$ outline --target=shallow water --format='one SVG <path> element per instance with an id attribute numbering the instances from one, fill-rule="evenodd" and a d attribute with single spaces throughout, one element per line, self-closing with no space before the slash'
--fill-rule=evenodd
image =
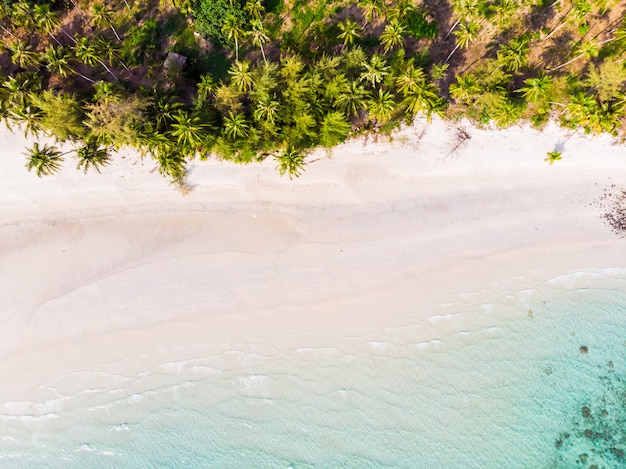
<path id="1" fill-rule="evenodd" d="M 401 326 L 307 332 L 300 335 L 197 346 L 188 352 L 189 360 L 164 364 L 132 377 L 118 377 L 105 386 L 40 404 L 22 402 L 1 405 L 0 467 L 13 467 L 371 467 L 522 468 L 617 467 L 626 465 L 620 451 L 626 450 L 626 270 L 574 273 L 520 291 L 520 278 L 494 284 L 486 291 L 460 296 L 447 305 L 415 306 L 415 317 L 424 317 L 424 307 L 432 317 Z M 422 341 L 425 329 L 435 340 Z"/>

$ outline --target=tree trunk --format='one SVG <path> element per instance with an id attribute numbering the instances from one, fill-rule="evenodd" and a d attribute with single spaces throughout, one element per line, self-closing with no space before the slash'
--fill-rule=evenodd
<path id="1" fill-rule="evenodd" d="M 263 47 L 262 43 L 260 43 L 260 49 L 262 53 L 262 58 L 263 56 L 264 63 L 267 63 L 266 57 Z"/>
<path id="2" fill-rule="evenodd" d="M 116 81 L 119 81 L 118 77 L 116 76 L 104 62 L 100 60 L 98 60 L 99 62 L 107 71 L 109 73 L 113 76 Z"/>
<path id="3" fill-rule="evenodd" d="M 460 45 L 461 44 L 457 44 L 455 48 L 453 50 L 448 56 L 444 62 L 444 63 L 448 63 L 448 62 L 454 53 L 459 49 Z"/>
<path id="4" fill-rule="evenodd" d="M 48 32 L 48 33 L 53 40 L 61 47 L 62 47 L 62 45 L 58 39 L 50 32 Z"/>
<path id="5" fill-rule="evenodd" d="M 110 24 L 110 28 L 114 33 L 119 42 L 121 42 L 121 38 L 120 37 L 115 29 L 112 24 Z"/>
<path id="6" fill-rule="evenodd" d="M 448 38 L 452 32 L 460 22 L 461 20 L 461 18 L 459 18 L 452 26 L 446 35 L 445 34 L 444 40 Z"/>

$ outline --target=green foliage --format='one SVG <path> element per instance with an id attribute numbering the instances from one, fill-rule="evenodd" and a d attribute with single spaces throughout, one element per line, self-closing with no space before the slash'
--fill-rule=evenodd
<path id="1" fill-rule="evenodd" d="M 331 148 L 344 141 L 351 129 L 351 125 L 346 120 L 343 114 L 337 111 L 332 111 L 327 113 L 322 122 L 320 133 L 320 144 L 327 148 Z"/>
<path id="2" fill-rule="evenodd" d="M 278 163 L 278 169 L 281 176 L 287 174 L 291 180 L 294 177 L 299 177 L 305 165 L 305 157 L 303 153 L 292 147 L 286 149 L 274 157 Z"/>
<path id="3" fill-rule="evenodd" d="M 228 34 L 224 32 L 223 27 L 229 17 L 234 18 L 237 23 L 242 25 L 246 24 L 248 20 L 248 16 L 243 9 L 243 2 L 239 0 L 198 0 L 194 5 L 194 26 L 198 32 L 222 45 L 228 44 Z"/>
<path id="4" fill-rule="evenodd" d="M 438 31 L 437 22 L 429 20 L 426 13 L 417 9 L 412 9 L 408 11 L 405 19 L 407 32 L 416 39 L 432 39 L 437 37 Z"/>
<path id="5" fill-rule="evenodd" d="M 25 153 L 28 159 L 26 166 L 29 172 L 34 168 L 38 177 L 54 174 L 60 170 L 63 159 L 61 152 L 54 146 L 49 146 L 45 143 L 42 149 L 37 142 Z"/>
<path id="6" fill-rule="evenodd" d="M 101 147 L 96 141 L 88 140 L 80 147 L 75 150 L 78 161 L 77 164 L 77 169 L 82 169 L 86 174 L 90 167 L 100 173 L 100 169 L 110 163 L 110 157 L 108 148 Z"/>
<path id="7" fill-rule="evenodd" d="M 123 43 L 123 54 L 129 65 L 141 65 L 146 57 L 152 55 L 156 49 L 158 42 L 158 25 L 156 19 L 150 18 L 142 26 L 133 26 L 124 38 Z"/>
<path id="8" fill-rule="evenodd" d="M 137 95 L 131 95 L 123 98 L 113 96 L 102 99 L 95 103 L 87 105 L 87 126 L 90 130 L 90 134 L 95 140 L 104 145 L 113 145 L 117 147 L 125 145 L 137 145 L 141 140 L 142 128 L 145 121 L 144 116 L 149 104 L 146 99 Z"/>
<path id="9" fill-rule="evenodd" d="M 83 125 L 84 115 L 79 101 L 75 96 L 67 94 L 57 94 L 50 90 L 46 90 L 39 94 L 31 94 L 31 103 L 38 108 L 41 114 L 39 121 L 42 130 L 61 141 L 70 140 L 74 140 L 86 137 L 88 129 Z"/>
<path id="10" fill-rule="evenodd" d="M 551 151 L 547 152 L 547 157 L 544 161 L 548 162 L 551 166 L 555 161 L 558 161 L 562 159 L 562 153 L 563 152 L 559 151 L 554 150 L 556 151 Z"/>

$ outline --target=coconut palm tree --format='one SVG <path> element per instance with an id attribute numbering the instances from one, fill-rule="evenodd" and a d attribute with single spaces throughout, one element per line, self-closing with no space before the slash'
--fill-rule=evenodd
<path id="1" fill-rule="evenodd" d="M 450 54 L 449 54 L 444 63 L 447 63 L 456 51 L 460 48 L 467 48 L 469 44 L 478 38 L 480 28 L 479 24 L 472 22 L 467 23 L 462 23 L 458 30 L 454 31 L 454 33 L 457 38 L 457 44 Z"/>
<path id="2" fill-rule="evenodd" d="M 59 40 L 54 36 L 53 32 L 60 24 L 57 12 L 52 11 L 49 4 L 36 4 L 33 9 L 33 17 L 37 28 L 47 34 L 56 42 L 58 46 L 62 46 Z M 65 33 L 69 37 L 73 40 L 73 39 L 69 34 Z"/>
<path id="3" fill-rule="evenodd" d="M 498 28 L 502 29 L 508 26 L 512 23 L 513 18 L 517 12 L 520 8 L 519 3 L 515 0 L 501 0 L 488 8 L 493 11 Z"/>
<path id="4" fill-rule="evenodd" d="M 30 2 L 23 0 L 21 0 L 11 6 L 11 19 L 12 23 L 18 27 L 22 27 L 28 30 L 34 28 L 36 25 L 36 21 L 34 17 L 33 10 Z"/>
<path id="5" fill-rule="evenodd" d="M 549 151 L 551 152 L 547 152 L 547 158 L 543 160 L 547 162 L 551 165 L 556 161 L 558 161 L 562 159 L 562 152 L 560 151 Z"/>
<path id="6" fill-rule="evenodd" d="M 250 127 L 246 120 L 245 115 L 241 113 L 234 114 L 231 112 L 228 117 L 225 118 L 224 123 L 224 133 L 229 139 L 234 140 L 247 137 L 249 134 Z"/>
<path id="7" fill-rule="evenodd" d="M 275 125 L 278 114 L 279 106 L 279 102 L 274 100 L 267 94 L 259 100 L 253 113 L 253 117 L 255 121 L 260 122 L 265 122 L 271 125 Z"/>
<path id="8" fill-rule="evenodd" d="M 87 140 L 83 145 L 75 150 L 76 155 L 78 159 L 77 165 L 77 169 L 82 169 L 86 174 L 90 167 L 100 173 L 100 169 L 110 163 L 110 159 L 109 148 L 102 147 L 94 140 Z"/>
<path id="9" fill-rule="evenodd" d="M 434 84 L 424 81 L 411 88 L 406 92 L 403 104 L 406 108 L 406 112 L 409 118 L 413 118 L 418 112 L 425 112 L 429 120 L 434 110 L 435 110 L 441 106 L 441 99 L 437 92 L 439 90 Z"/>
<path id="10" fill-rule="evenodd" d="M 482 5 L 480 4 L 478 0 L 454 0 L 453 3 L 454 10 L 458 17 L 443 39 L 447 39 L 460 22 L 471 22 L 477 19 L 480 15 Z"/>
<path id="11" fill-rule="evenodd" d="M 174 114 L 173 118 L 175 122 L 171 125 L 172 130 L 171 135 L 177 138 L 179 144 L 184 152 L 193 154 L 200 150 L 206 142 L 207 137 L 206 132 L 208 126 L 200 120 L 200 118 L 180 110 Z"/>
<path id="12" fill-rule="evenodd" d="M 337 25 L 342 32 L 337 36 L 343 40 L 343 46 L 345 47 L 354 43 L 354 41 L 360 37 L 361 28 L 356 22 L 350 19 L 345 20 Z"/>
<path id="13" fill-rule="evenodd" d="M 111 29 L 117 39 L 117 40 L 121 42 L 121 39 L 118 33 L 112 23 L 112 17 L 113 11 L 106 5 L 102 2 L 93 2 L 91 9 L 91 21 L 94 26 L 100 28 L 105 28 L 107 27 Z"/>
<path id="14" fill-rule="evenodd" d="M 409 62 L 407 66 L 395 79 L 397 90 L 405 96 L 418 90 L 424 84 L 426 77 L 424 72 L 420 69 L 415 67 L 413 63 Z"/>
<path id="15" fill-rule="evenodd" d="M 231 67 L 228 72 L 231 77 L 231 81 L 237 90 L 241 92 L 247 92 L 251 90 L 254 82 L 254 76 L 253 71 L 250 70 L 250 62 L 246 61 L 240 62 L 236 61 Z"/>
<path id="16" fill-rule="evenodd" d="M 521 92 L 526 99 L 531 103 L 535 103 L 540 100 L 545 99 L 552 88 L 552 78 L 544 74 L 540 74 L 538 77 L 526 79 L 524 82 L 526 86 L 519 89 L 518 92 Z"/>
<path id="17" fill-rule="evenodd" d="M 260 20 L 257 20 L 252 22 L 252 29 L 249 34 L 250 34 L 252 43 L 256 46 L 260 48 L 262 55 L 264 63 L 267 63 L 265 52 L 262 44 L 269 42 L 269 38 L 263 25 Z"/>
<path id="18" fill-rule="evenodd" d="M 462 75 L 457 76 L 457 82 L 450 85 L 449 90 L 450 95 L 454 100 L 462 103 L 469 104 L 481 91 L 481 89 L 476 78 L 473 74 L 467 73 Z"/>
<path id="19" fill-rule="evenodd" d="M 43 58 L 46 63 L 47 70 L 52 73 L 58 73 L 58 75 L 65 78 L 71 73 L 75 73 L 70 64 L 71 55 L 62 47 L 56 48 L 50 44 L 43 53 Z"/>
<path id="20" fill-rule="evenodd" d="M 229 40 L 233 40 L 235 44 L 235 52 L 236 62 L 240 61 L 238 53 L 239 49 L 239 39 L 245 35 L 245 31 L 243 29 L 239 18 L 233 15 L 228 15 L 225 19 L 224 24 L 222 30 Z"/>
<path id="21" fill-rule="evenodd" d="M 290 146 L 274 157 L 278 164 L 278 169 L 281 176 L 288 174 L 289 178 L 298 177 L 301 175 L 305 165 L 305 157 L 301 152 Z"/>
<path id="22" fill-rule="evenodd" d="M 335 100 L 335 104 L 349 116 L 357 115 L 361 110 L 365 109 L 369 98 L 369 93 L 356 81 L 351 81 L 348 85 L 348 89 L 343 93 L 338 96 Z"/>
<path id="23" fill-rule="evenodd" d="M 91 44 L 90 40 L 85 37 L 81 37 L 76 42 L 74 49 L 74 53 L 77 59 L 83 63 L 92 66 L 98 63 L 103 66 L 110 75 L 117 81 L 118 79 L 116 75 L 111 70 L 100 58 L 99 52 L 95 46 Z"/>
<path id="24" fill-rule="evenodd" d="M 154 121 L 157 131 L 163 131 L 172 123 L 176 121 L 175 118 L 180 111 L 183 105 L 177 100 L 171 91 L 165 92 L 160 92 L 155 90 L 150 107 L 150 113 L 153 121 Z"/>
<path id="25" fill-rule="evenodd" d="M 372 23 L 378 17 L 382 16 L 382 5 L 380 0 L 360 0 L 357 5 L 363 11 L 363 15 L 368 23 Z"/>
<path id="26" fill-rule="evenodd" d="M 261 1 L 262 0 L 246 0 L 243 10 L 249 14 L 252 19 L 260 21 L 265 9 Z"/>
<path id="27" fill-rule="evenodd" d="M 405 28 L 397 19 L 392 20 L 386 25 L 384 30 L 380 37 L 381 42 L 384 47 L 385 53 L 389 52 L 391 50 L 402 46 L 405 40 L 404 37 Z"/>
<path id="28" fill-rule="evenodd" d="M 367 105 L 367 109 L 370 115 L 380 123 L 383 124 L 388 121 L 391 117 L 395 108 L 395 102 L 392 94 L 380 88 L 375 96 L 368 101 Z"/>
<path id="29" fill-rule="evenodd" d="M 39 62 L 38 53 L 34 52 L 32 46 L 23 40 L 18 39 L 8 43 L 8 48 L 11 53 L 11 59 L 13 63 L 18 65 L 23 68 L 27 68 L 35 65 Z"/>
<path id="30" fill-rule="evenodd" d="M 62 153 L 54 146 L 49 146 L 45 143 L 42 149 L 36 141 L 31 149 L 27 149 L 27 153 L 24 153 L 28 158 L 26 166 L 29 172 L 30 170 L 35 169 L 37 176 L 40 177 L 53 174 L 59 171 L 63 160 Z"/>
<path id="31" fill-rule="evenodd" d="M 370 82 L 373 88 L 375 88 L 377 84 L 382 82 L 385 77 L 389 74 L 389 67 L 383 57 L 375 53 L 371 58 L 369 62 L 365 62 L 363 65 L 365 69 L 361 74 L 361 80 Z"/>
<path id="32" fill-rule="evenodd" d="M 528 37 L 523 36 L 521 37 L 512 39 L 509 43 L 502 46 L 497 52 L 498 61 L 506 68 L 510 71 L 515 72 L 519 71 L 519 69 L 525 65 L 527 61 L 527 55 L 530 49 L 529 46 L 529 41 Z"/>

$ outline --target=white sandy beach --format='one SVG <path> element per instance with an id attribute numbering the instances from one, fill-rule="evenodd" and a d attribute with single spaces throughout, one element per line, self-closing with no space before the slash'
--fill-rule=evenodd
<path id="1" fill-rule="evenodd" d="M 274 161 L 242 167 L 211 160 L 192 163 L 188 180 L 194 189 L 184 197 L 155 171 L 155 163 L 122 150 L 101 174 L 81 174 L 69 155 L 62 173 L 41 179 L 26 170 L 23 150 L 33 140 L 2 130 L 0 137 L 0 403 L 43 400 L 77 390 L 111 387 L 112 376 L 133 376 L 159 364 L 191 359 L 233 342 L 263 344 L 276 347 L 306 347 L 337 330 L 375 336 L 379 328 L 419 323 L 411 340 L 427 343 L 465 327 L 453 322 L 428 320 L 442 310 L 427 305 L 447 305 L 451 311 L 461 294 L 474 293 L 476 302 L 486 302 L 502 280 L 511 288 L 522 289 L 565 272 L 626 266 L 624 243 L 604 225 L 594 201 L 610 184 L 626 187 L 626 148 L 614 145 L 609 137 L 591 137 L 550 126 L 541 132 L 518 126 L 505 131 L 480 130 L 460 124 L 472 137 L 450 154 L 456 143 L 456 129 L 437 119 L 430 125 L 420 120 L 387 142 L 352 141 L 335 149 L 330 159 L 321 150 L 311 156 L 304 175 L 292 181 L 277 174 Z M 565 141 L 562 160 L 550 166 L 544 160 L 546 153 Z"/>

